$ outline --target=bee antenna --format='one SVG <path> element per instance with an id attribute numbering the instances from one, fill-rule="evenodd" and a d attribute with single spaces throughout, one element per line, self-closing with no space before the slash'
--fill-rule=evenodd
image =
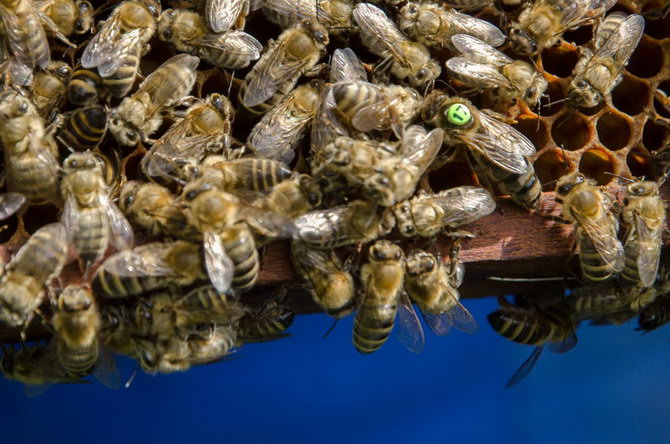
<path id="1" fill-rule="evenodd" d="M 231 74 L 227 94 L 228 97 L 230 97 L 231 92 L 235 75 L 235 71 L 233 70 Z"/>
<path id="2" fill-rule="evenodd" d="M 124 388 L 127 389 L 130 387 L 136 376 L 138 372 L 137 371 L 137 367 L 136 367 L 131 375 L 124 385 Z"/>
<path id="3" fill-rule="evenodd" d="M 567 97 L 562 99 L 561 99 L 542 105 L 542 107 L 549 107 L 559 103 L 562 103 L 569 100 Z"/>
<path id="4" fill-rule="evenodd" d="M 327 331 L 325 333 L 323 336 L 324 339 L 328 337 L 329 335 L 333 330 L 337 324 L 339 320 L 340 319 L 334 319 L 334 321 Z"/>
<path id="5" fill-rule="evenodd" d="M 613 173 L 605 171 L 603 174 L 618 178 L 618 179 L 626 181 L 626 183 L 632 183 L 636 181 L 633 179 L 627 178 L 623 176 Z"/>

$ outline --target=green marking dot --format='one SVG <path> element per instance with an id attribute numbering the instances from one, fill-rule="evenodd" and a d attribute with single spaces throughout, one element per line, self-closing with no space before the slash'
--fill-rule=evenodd
<path id="1" fill-rule="evenodd" d="M 470 111 L 466 105 L 461 103 L 457 103 L 449 106 L 446 113 L 448 121 L 452 124 L 459 126 L 465 125 L 471 121 L 472 115 Z"/>

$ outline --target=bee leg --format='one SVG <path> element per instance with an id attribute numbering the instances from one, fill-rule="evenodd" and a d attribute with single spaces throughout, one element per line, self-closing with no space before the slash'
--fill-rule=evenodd
<path id="1" fill-rule="evenodd" d="M 558 216 L 547 214 L 539 214 L 539 216 L 544 218 L 550 220 L 563 224 L 569 225 L 571 222 L 565 219 Z"/>
<path id="2" fill-rule="evenodd" d="M 443 234 L 446 236 L 458 239 L 463 239 L 467 238 L 472 239 L 476 237 L 476 235 L 475 234 L 468 231 L 462 230 L 445 230 L 447 229 L 443 230 Z"/>
<path id="3" fill-rule="evenodd" d="M 329 69 L 329 65 L 326 63 L 320 63 L 315 66 L 303 74 L 306 77 L 318 77 L 324 72 Z"/>

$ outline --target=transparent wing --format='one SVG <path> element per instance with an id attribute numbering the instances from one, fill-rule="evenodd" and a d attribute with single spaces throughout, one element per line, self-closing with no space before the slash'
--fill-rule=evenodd
<path id="1" fill-rule="evenodd" d="M 331 143 L 339 136 L 348 136 L 348 130 L 342 121 L 333 112 L 336 106 L 332 86 L 327 86 L 320 94 L 316 115 L 312 126 L 310 139 L 312 152 L 313 155 L 318 154 L 322 148 Z"/>
<path id="2" fill-rule="evenodd" d="M 317 5 L 323 0 L 271 0 L 264 2 L 262 6 L 264 10 L 269 10 L 274 12 L 283 18 L 283 22 L 294 24 L 303 20 L 314 21 L 325 24 L 329 22 L 329 18 L 325 10 L 320 5 L 317 9 Z"/>
<path id="3" fill-rule="evenodd" d="M 495 208 L 495 201 L 487 191 L 481 188 L 466 186 L 456 188 L 444 191 L 436 195 L 427 197 L 428 200 L 441 207 L 444 211 L 443 224 L 453 226 L 463 225 L 479 219 L 491 213 Z"/>
<path id="4" fill-rule="evenodd" d="M 425 344 L 425 336 L 419 319 L 406 292 L 400 290 L 398 306 L 398 337 L 401 343 L 410 351 L 416 353 L 423 351 Z"/>
<path id="5" fill-rule="evenodd" d="M 426 322 L 429 327 L 436 335 L 441 336 L 445 336 L 450 332 L 453 325 L 453 321 L 451 317 L 448 312 L 436 314 L 431 314 L 427 312 L 423 311 L 423 315 Z"/>
<path id="6" fill-rule="evenodd" d="M 332 251 L 319 250 L 311 248 L 304 243 L 294 240 L 291 244 L 291 256 L 296 267 L 296 268 L 307 271 L 311 269 L 317 269 L 325 274 L 330 274 L 334 272 L 339 268 L 334 263 L 333 257 L 335 253 Z M 327 266 L 327 264 L 332 264 L 331 266 Z"/>
<path id="7" fill-rule="evenodd" d="M 548 344 L 548 348 L 550 352 L 559 354 L 564 353 L 572 349 L 576 346 L 577 342 L 577 337 L 573 331 L 572 333 L 568 335 L 560 341 L 553 341 Z"/>
<path id="8" fill-rule="evenodd" d="M 200 61 L 198 57 L 186 54 L 177 54 L 166 61 L 147 77 L 142 83 L 134 94 L 138 96 L 146 94 L 151 98 L 150 104 L 146 108 L 146 115 L 151 116 L 175 97 L 176 92 L 184 91 L 187 95 L 195 81 L 196 70 Z M 175 78 L 174 72 L 182 73 L 181 77 Z M 185 87 L 190 84 L 188 88 Z"/>
<path id="9" fill-rule="evenodd" d="M 446 27 L 452 32 L 465 34 L 473 36 L 495 47 L 502 45 L 505 41 L 505 36 L 499 28 L 492 24 L 484 20 L 465 14 L 454 11 L 444 11 L 443 19 L 446 23 L 442 25 Z"/>
<path id="10" fill-rule="evenodd" d="M 24 391 L 27 397 L 32 398 L 38 397 L 45 393 L 53 387 L 55 383 L 46 383 L 42 384 L 24 384 Z"/>
<path id="11" fill-rule="evenodd" d="M 4 220 L 11 216 L 15 213 L 24 205 L 27 200 L 25 196 L 19 193 L 7 192 L 0 194 L 0 220 Z"/>
<path id="12" fill-rule="evenodd" d="M 608 10 L 615 5 L 617 0 L 575 0 L 562 3 L 560 8 L 558 9 L 561 15 L 560 20 L 560 25 L 557 30 L 556 34 L 560 34 L 567 30 L 577 27 L 586 22 L 604 14 Z M 541 7 L 543 3 L 551 3 L 546 0 L 535 3 L 534 7 Z"/>
<path id="13" fill-rule="evenodd" d="M 0 8 L 0 17 L 4 34 L 4 37 L 11 52 L 17 60 L 31 68 L 38 66 L 44 68 L 50 62 L 50 54 L 49 45 L 44 29 L 34 8 L 27 0 L 18 0 L 16 8 L 22 11 L 21 15 L 7 9 L 4 5 L 12 2 L 4 2 Z M 41 42 L 39 46 L 45 49 L 37 53 L 31 49 L 36 46 L 37 39 Z"/>
<path id="14" fill-rule="evenodd" d="M 504 75 L 499 72 L 497 67 L 475 62 L 462 57 L 454 57 L 446 61 L 446 67 L 458 76 L 458 79 L 469 85 L 485 88 L 489 88 L 500 87 L 508 89 L 514 88 L 514 86 Z"/>
<path id="15" fill-rule="evenodd" d="M 330 79 L 331 83 L 335 83 L 345 81 L 367 81 L 367 73 L 354 51 L 350 48 L 346 48 L 342 49 L 336 49 L 333 53 L 330 69 Z"/>
<path id="16" fill-rule="evenodd" d="M 76 199 L 72 193 L 68 193 L 65 199 L 61 220 L 65 228 L 71 237 L 73 238 L 79 230 L 79 223 L 80 215 Z"/>
<path id="17" fill-rule="evenodd" d="M 107 258 L 101 266 L 104 270 L 115 275 L 130 277 L 155 277 L 175 275 L 176 273 L 167 263 L 165 259 L 167 253 L 169 252 L 173 245 L 169 243 L 152 243 L 130 250 L 125 250 L 117 253 Z"/>
<path id="18" fill-rule="evenodd" d="M 230 68 L 239 68 L 248 66 L 250 62 L 259 59 L 262 48 L 262 45 L 252 36 L 242 31 L 229 31 L 224 34 L 211 34 L 192 40 L 190 43 L 195 46 L 208 48 L 231 55 L 235 55 L 234 59 L 234 65 Z M 207 59 L 213 63 L 219 63 L 216 53 L 211 58 L 203 54 L 203 58 Z"/>
<path id="19" fill-rule="evenodd" d="M 611 219 L 606 215 L 600 218 L 586 217 L 578 209 L 573 207 L 571 212 L 579 224 L 591 241 L 605 263 L 618 273 L 623 270 L 625 263 L 624 249 L 617 237 L 617 230 L 615 225 Z"/>
<path id="20" fill-rule="evenodd" d="M 369 132 L 376 129 L 382 129 L 385 122 L 388 122 L 389 112 L 389 105 L 384 101 L 379 102 L 360 108 L 351 119 L 352 126 L 359 131 L 364 132 Z"/>
<path id="21" fill-rule="evenodd" d="M 593 61 L 611 58 L 613 61 L 613 68 L 615 68 L 617 73 L 625 66 L 634 51 L 638 45 L 643 34 L 644 26 L 644 20 L 642 16 L 638 15 L 630 15 L 618 26 L 604 42 L 591 60 Z"/>
<path id="22" fill-rule="evenodd" d="M 392 20 L 380 9 L 368 3 L 358 3 L 353 11 L 353 18 L 360 27 L 361 40 L 365 43 L 380 41 L 384 46 L 384 50 L 390 52 L 398 61 L 405 62 L 405 56 L 400 45 L 408 40 L 398 29 Z"/>
<path id="23" fill-rule="evenodd" d="M 296 225 L 290 218 L 267 210 L 251 206 L 241 206 L 238 213 L 253 230 L 262 234 L 276 239 L 281 238 L 290 238 L 294 236 L 296 232 Z"/>
<path id="24" fill-rule="evenodd" d="M 11 85 L 24 86 L 30 85 L 33 79 L 33 71 L 30 67 L 13 57 L 0 63 L 0 72 L 4 72 L 9 74 L 9 81 Z"/>
<path id="25" fill-rule="evenodd" d="M 634 219 L 635 228 L 637 232 L 639 250 L 636 262 L 643 287 L 649 287 L 653 285 L 657 276 L 660 262 L 662 241 L 663 224 L 653 223 L 655 221 L 650 221 L 638 214 L 635 214 Z"/>
<path id="26" fill-rule="evenodd" d="M 50 175 L 53 179 L 53 183 L 57 183 L 60 167 L 58 160 L 54 156 L 48 146 L 44 145 L 42 141 L 37 138 L 31 138 L 30 145 L 29 147 L 35 156 L 49 172 Z"/>
<path id="27" fill-rule="evenodd" d="M 112 57 L 112 49 L 114 42 L 118 39 L 121 34 L 121 28 L 119 25 L 120 16 L 118 7 L 103 24 L 99 30 L 90 40 L 82 53 L 81 62 L 82 67 L 87 68 L 95 68 Z M 133 30 L 137 39 L 139 36 L 139 30 Z M 112 73 L 107 73 L 108 77 Z"/>
<path id="28" fill-rule="evenodd" d="M 232 28 L 240 14 L 246 9 L 248 12 L 249 4 L 249 0 L 207 0 L 205 4 L 205 15 L 211 29 L 216 33 L 222 33 Z"/>
<path id="29" fill-rule="evenodd" d="M 101 347 L 99 351 L 98 361 L 93 372 L 94 377 L 101 383 L 108 388 L 116 390 L 121 388 L 122 384 L 121 378 L 112 353 L 108 350 L 102 347 Z"/>
<path id="30" fill-rule="evenodd" d="M 112 243 L 117 250 L 123 250 L 132 248 L 134 241 L 134 235 L 132 227 L 127 219 L 117 206 L 106 193 L 101 193 L 99 197 L 99 201 L 102 208 L 106 214 L 112 236 Z"/>
<path id="31" fill-rule="evenodd" d="M 413 125 L 407 129 L 402 141 L 403 158 L 400 164 L 403 167 L 408 168 L 412 167 L 417 169 L 418 175 L 422 175 L 425 170 L 429 167 L 442 146 L 444 131 L 439 128 L 432 129 L 427 135 L 425 129 L 419 125 Z"/>
<path id="32" fill-rule="evenodd" d="M 540 357 L 542 353 L 544 346 L 540 346 L 535 349 L 527 359 L 519 368 L 513 375 L 507 383 L 506 382 L 505 388 L 509 388 L 515 385 L 525 378 L 533 369 L 537 361 Z"/>
<path id="33" fill-rule="evenodd" d="M 457 302 L 453 309 L 448 312 L 451 317 L 453 326 L 464 333 L 469 334 L 475 334 L 478 330 L 478 324 L 474 318 L 468 310 L 459 302 Z"/>
<path id="34" fill-rule="evenodd" d="M 341 240 L 344 234 L 343 226 L 348 223 L 348 207 L 344 206 L 343 207 L 314 211 L 310 212 L 299 217 L 295 221 L 296 231 L 295 236 L 297 239 L 310 244 L 320 244 L 327 240 L 332 241 Z"/>
<path id="35" fill-rule="evenodd" d="M 451 37 L 452 43 L 464 58 L 475 62 L 497 66 L 503 66 L 512 63 L 514 60 L 485 42 L 473 36 L 464 34 L 456 34 Z"/>
<path id="36" fill-rule="evenodd" d="M 233 280 L 234 266 L 233 262 L 225 251 L 222 242 L 221 237 L 216 233 L 209 231 L 203 234 L 203 239 L 205 255 L 205 261 L 207 272 L 212 284 L 219 292 L 223 293 L 227 292 L 230 288 Z"/>

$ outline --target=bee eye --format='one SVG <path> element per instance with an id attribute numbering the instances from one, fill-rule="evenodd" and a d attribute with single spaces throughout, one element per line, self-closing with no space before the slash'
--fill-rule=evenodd
<path id="1" fill-rule="evenodd" d="M 373 248 L 372 251 L 372 256 L 377 260 L 384 260 L 385 258 L 381 251 L 377 248 Z"/>
<path id="2" fill-rule="evenodd" d="M 410 234 L 414 233 L 414 227 L 411 225 L 407 225 L 404 230 L 406 234 Z"/>
<path id="3" fill-rule="evenodd" d="M 80 18 L 75 21 L 75 30 L 78 32 L 82 32 L 83 30 L 83 20 Z"/>
<path id="4" fill-rule="evenodd" d="M 317 205 L 319 201 L 319 198 L 316 193 L 309 193 L 307 197 L 308 203 L 311 205 Z"/>
<path id="5" fill-rule="evenodd" d="M 418 7 L 414 4 L 410 4 L 408 8 L 409 13 L 413 15 L 417 13 L 418 11 Z"/>
<path id="6" fill-rule="evenodd" d="M 163 37 L 166 39 L 170 39 L 172 36 L 172 30 L 170 28 L 166 28 L 163 32 Z"/>
<path id="7" fill-rule="evenodd" d="M 624 205 L 628 205 L 629 203 L 630 202 L 628 198 L 624 198 L 625 199 L 623 201 Z"/>
<path id="8" fill-rule="evenodd" d="M 127 134 L 126 135 L 127 139 L 131 142 L 135 141 L 137 136 L 135 132 L 129 131 L 125 133 Z"/>
<path id="9" fill-rule="evenodd" d="M 116 126 L 120 125 L 121 124 L 120 119 L 116 118 L 112 119 L 112 124 Z"/>
<path id="10" fill-rule="evenodd" d="M 575 179 L 575 183 L 579 184 L 585 181 L 585 176 L 581 174 L 578 174 Z"/>
<path id="11" fill-rule="evenodd" d="M 200 193 L 198 190 L 192 190 L 185 195 L 185 197 L 187 201 L 191 201 L 195 199 Z"/>
<path id="12" fill-rule="evenodd" d="M 568 193 L 571 190 L 572 186 L 571 184 L 566 184 L 559 187 L 558 188 L 558 193 L 562 195 L 564 195 Z"/>
<path id="13" fill-rule="evenodd" d="M 129 194 L 124 200 L 124 208 L 128 208 L 134 201 L 134 197 L 136 197 L 132 194 Z"/>
<path id="14" fill-rule="evenodd" d="M 410 212 L 410 208 L 408 204 L 407 206 L 406 204 L 401 206 L 401 211 L 406 214 L 408 214 Z"/>
<path id="15" fill-rule="evenodd" d="M 23 113 L 27 112 L 28 108 L 28 103 L 26 102 L 22 102 L 18 107 L 18 111 L 22 113 Z"/>
<path id="16" fill-rule="evenodd" d="M 167 15 L 171 18 L 176 16 L 176 11 L 173 9 L 169 9 L 171 10 L 167 11 Z"/>

